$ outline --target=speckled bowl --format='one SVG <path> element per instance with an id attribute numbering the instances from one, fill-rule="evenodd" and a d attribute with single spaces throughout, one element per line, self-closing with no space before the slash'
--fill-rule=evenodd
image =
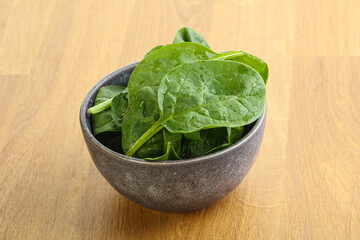
<path id="1" fill-rule="evenodd" d="M 107 76 L 94 86 L 84 99 L 80 111 L 80 120 L 82 132 L 90 154 L 99 171 L 112 186 L 121 194 L 131 200 L 145 207 L 156 210 L 170 212 L 186 212 L 201 209 L 215 202 L 229 193 L 237 187 L 253 164 L 258 154 L 263 137 L 265 126 L 266 110 L 248 131 L 245 137 L 235 144 L 224 150 L 202 157 L 183 160 L 152 162 L 123 155 L 113 151 L 102 145 L 92 134 L 90 121 L 91 117 L 87 112 L 88 108 L 92 106 L 97 92 L 100 87 L 107 85 L 127 85 L 130 75 L 138 63 L 134 63 L 118 70 Z"/>

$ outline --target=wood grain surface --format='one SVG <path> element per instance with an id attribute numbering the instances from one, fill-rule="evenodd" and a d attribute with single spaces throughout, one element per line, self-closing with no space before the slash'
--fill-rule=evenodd
<path id="1" fill-rule="evenodd" d="M 262 0 L 132 1 L 58 0 L 0 0 L 0 239 L 360 239 L 360 0 L 274 0 L 270 1 Z M 170 43 L 177 29 L 184 26 L 189 26 L 201 33 L 215 51 L 243 50 L 261 57 L 269 64 L 270 75 L 267 87 L 268 116 L 265 135 L 260 154 L 254 166 L 239 187 L 214 205 L 200 211 L 183 214 L 170 214 L 145 209 L 121 196 L 109 185 L 96 169 L 83 141 L 78 118 L 80 104 L 91 87 L 109 73 L 121 67 L 142 59 L 145 53 L 155 45 Z"/>

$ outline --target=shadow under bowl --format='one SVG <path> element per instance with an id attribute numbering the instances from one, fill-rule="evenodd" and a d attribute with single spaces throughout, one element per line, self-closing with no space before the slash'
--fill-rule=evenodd
<path id="1" fill-rule="evenodd" d="M 201 209 L 212 204 L 226 195 L 236 188 L 250 169 L 258 155 L 264 134 L 266 114 L 266 108 L 258 120 L 252 124 L 246 135 L 239 141 L 233 145 L 221 151 L 206 156 L 189 159 L 153 162 L 126 156 L 116 152 L 106 147 L 95 138 L 91 130 L 91 115 L 87 113 L 87 109 L 93 106 L 94 100 L 98 91 L 102 86 L 111 85 L 117 85 L 126 86 L 132 72 L 138 63 L 134 63 L 116 71 L 107 76 L 94 86 L 84 99 L 80 111 L 80 120 L 82 132 L 91 157 L 99 171 L 104 177 L 120 194 L 144 207 L 159 211 L 172 212 L 187 212 Z"/>

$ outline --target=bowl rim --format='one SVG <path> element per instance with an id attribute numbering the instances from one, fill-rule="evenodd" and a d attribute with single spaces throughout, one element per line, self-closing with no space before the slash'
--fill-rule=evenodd
<path id="1" fill-rule="evenodd" d="M 199 157 L 180 160 L 154 161 L 149 161 L 142 159 L 128 156 L 114 151 L 108 148 L 98 141 L 92 133 L 89 128 L 86 121 L 88 116 L 91 116 L 87 112 L 87 106 L 92 96 L 96 94 L 100 87 L 101 87 L 107 82 L 122 72 L 130 69 L 136 66 L 140 62 L 136 62 L 116 70 L 103 78 L 87 93 L 81 105 L 79 117 L 82 130 L 83 134 L 87 136 L 90 141 L 103 151 L 110 155 L 112 155 L 118 160 L 125 160 L 136 164 L 145 165 L 161 166 L 168 165 L 178 165 L 194 163 L 201 162 L 217 158 L 230 152 L 243 145 L 253 137 L 260 128 L 266 118 L 267 108 L 266 102 L 265 105 L 264 110 L 260 117 L 256 121 L 254 125 L 250 130 L 244 137 L 234 144 L 220 151 L 203 156 Z"/>

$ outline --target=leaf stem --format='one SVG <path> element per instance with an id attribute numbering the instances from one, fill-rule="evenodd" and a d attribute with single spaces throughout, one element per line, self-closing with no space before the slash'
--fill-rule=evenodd
<path id="1" fill-rule="evenodd" d="M 244 54 L 244 52 L 242 51 L 234 51 L 236 52 L 232 52 L 218 55 L 218 56 L 211 59 L 211 60 L 222 59 L 228 58 L 231 57 L 239 56 Z"/>
<path id="2" fill-rule="evenodd" d="M 111 103 L 113 98 L 109 99 L 88 109 L 88 113 L 94 114 L 98 113 L 107 109 L 111 106 Z"/>
<path id="3" fill-rule="evenodd" d="M 142 145 L 144 144 L 152 137 L 158 132 L 164 128 L 163 124 L 162 126 L 162 121 L 158 121 L 150 128 L 135 142 L 125 154 L 125 155 L 129 156 L 133 156 Z"/>

